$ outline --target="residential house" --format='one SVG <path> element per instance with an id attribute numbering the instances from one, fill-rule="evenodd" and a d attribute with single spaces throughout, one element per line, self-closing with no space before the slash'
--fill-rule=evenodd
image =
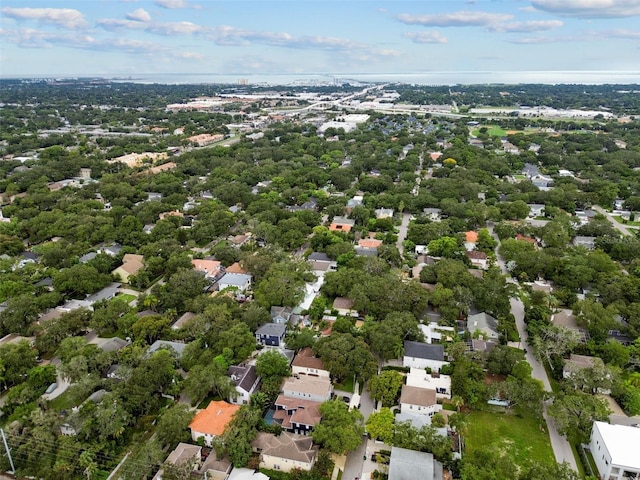
<path id="1" fill-rule="evenodd" d="M 597 214 L 598 213 L 592 210 L 586 210 L 582 211 L 576 211 L 574 215 L 578 218 L 576 223 L 579 225 L 585 225 L 589 223 Z"/>
<path id="2" fill-rule="evenodd" d="M 130 277 L 135 275 L 144 268 L 144 258 L 142 255 L 132 254 L 124 254 L 122 261 L 122 265 L 115 269 L 111 274 L 119 276 L 123 283 L 129 283 Z"/>
<path id="3" fill-rule="evenodd" d="M 403 384 L 400 397 L 400 411 L 403 413 L 411 413 L 432 416 L 442 409 L 442 405 L 438 404 L 437 401 L 436 391 L 433 389 L 418 387 Z"/>
<path id="4" fill-rule="evenodd" d="M 221 291 L 227 288 L 230 288 L 242 292 L 244 292 L 249 289 L 251 285 L 252 277 L 250 274 L 232 273 L 225 273 L 222 277 L 218 282 L 218 289 Z"/>
<path id="5" fill-rule="evenodd" d="M 585 376 L 581 374 L 586 370 L 593 372 L 594 368 L 598 368 L 607 377 L 610 375 L 606 372 L 604 363 L 602 358 L 575 354 L 571 353 L 570 358 L 564 361 L 563 372 L 563 379 L 573 379 L 577 381 Z M 604 394 L 609 394 L 610 390 L 607 389 L 597 388 L 597 393 Z M 591 372 L 589 376 L 594 376 Z M 606 380 L 604 377 L 602 380 Z"/>
<path id="6" fill-rule="evenodd" d="M 292 376 L 301 375 L 307 375 L 311 377 L 321 377 L 330 378 L 330 372 L 324 368 L 322 360 L 314 355 L 313 351 L 309 346 L 299 351 L 296 355 L 292 363 Z"/>
<path id="7" fill-rule="evenodd" d="M 403 366 L 424 369 L 428 368 L 433 372 L 439 372 L 442 366 L 446 365 L 450 362 L 445 361 L 444 356 L 444 347 L 441 345 L 404 340 L 404 349 Z"/>
<path id="8" fill-rule="evenodd" d="M 333 231 L 337 231 L 350 232 L 355 224 L 354 220 L 343 217 L 335 217 L 330 225 L 329 230 Z"/>
<path id="9" fill-rule="evenodd" d="M 369 249 L 373 250 L 374 248 L 377 252 L 377 249 L 384 243 L 382 242 L 384 241 L 371 238 L 367 238 L 363 239 L 358 240 L 358 247 L 361 249 Z"/>
<path id="10" fill-rule="evenodd" d="M 307 260 L 311 267 L 311 269 L 315 274 L 319 276 L 324 275 L 325 272 L 329 271 L 333 271 L 337 270 L 337 262 L 329 257 L 324 253 L 314 252 L 308 256 Z"/>
<path id="11" fill-rule="evenodd" d="M 441 209 L 439 208 L 424 208 L 423 211 L 424 214 L 430 221 L 435 222 L 439 222 L 442 220 L 441 215 Z"/>
<path id="12" fill-rule="evenodd" d="M 294 469 L 299 469 L 307 471 L 311 470 L 316 460 L 319 448 L 313 445 L 312 439 L 307 436 L 284 432 L 277 436 L 264 432 L 259 432 L 252 444 L 253 451 L 260 454 L 260 468 L 289 472 Z"/>
<path id="13" fill-rule="evenodd" d="M 210 134 L 204 133 L 202 134 L 196 135 L 186 138 L 189 142 L 199 147 L 203 147 L 224 139 L 224 134 Z"/>
<path id="14" fill-rule="evenodd" d="M 85 264 L 94 259 L 98 254 L 97 252 L 90 252 L 86 254 L 85 254 L 80 257 L 79 258 L 79 262 L 83 264 Z"/>
<path id="15" fill-rule="evenodd" d="M 468 231 L 466 232 L 465 233 L 465 240 L 464 244 L 465 248 L 467 251 L 471 251 L 475 250 L 478 239 L 478 233 L 474 231 Z"/>
<path id="16" fill-rule="evenodd" d="M 347 205 L 346 206 L 348 211 L 351 212 L 351 210 L 357 206 L 359 206 L 363 205 L 363 195 L 356 195 L 347 201 Z"/>
<path id="17" fill-rule="evenodd" d="M 522 235 L 523 234 L 517 234 L 515 238 L 517 240 L 526 242 L 535 246 L 537 246 L 537 242 L 536 239 Z"/>
<path id="18" fill-rule="evenodd" d="M 475 250 L 470 251 L 466 251 L 466 255 L 469 259 L 472 265 L 483 270 L 488 269 L 488 258 L 486 253 L 481 251 Z"/>
<path id="19" fill-rule="evenodd" d="M 177 330 L 184 327 L 188 322 L 196 316 L 197 315 L 193 312 L 186 312 L 175 321 L 171 326 L 172 330 Z"/>
<path id="20" fill-rule="evenodd" d="M 294 398 L 281 394 L 278 397 L 274 405 L 276 409 L 273 415 L 273 419 L 281 425 L 283 429 L 289 432 L 304 435 L 308 435 L 319 422 L 320 424 L 321 416 L 319 409 L 321 402 L 298 398 Z"/>
<path id="21" fill-rule="evenodd" d="M 529 208 L 529 218 L 532 218 L 544 216 L 545 212 L 545 205 L 543 204 L 527 204 Z"/>
<path id="22" fill-rule="evenodd" d="M 145 354 L 145 358 L 149 357 L 152 354 L 157 351 L 163 349 L 167 350 L 174 355 L 175 355 L 178 360 L 180 359 L 187 345 L 184 343 L 169 341 L 161 340 L 157 340 L 147 349 L 147 353 Z"/>
<path id="23" fill-rule="evenodd" d="M 228 239 L 229 244 L 234 247 L 236 248 L 240 248 L 241 247 L 249 242 L 252 236 L 250 232 L 248 232 L 248 233 L 236 235 L 229 238 Z"/>
<path id="24" fill-rule="evenodd" d="M 236 468 L 234 467 L 229 474 L 228 478 L 221 480 L 270 480 L 270 477 L 269 477 L 263 473 L 247 468 Z M 210 477 L 208 477 L 208 480 L 217 480 Z"/>
<path id="25" fill-rule="evenodd" d="M 394 210 L 392 209 L 380 208 L 375 210 L 376 219 L 379 219 L 392 218 L 394 214 Z"/>
<path id="26" fill-rule="evenodd" d="M 64 422 L 60 424 L 60 431 L 62 435 L 69 436 L 73 436 L 77 435 L 83 426 L 83 422 L 81 409 L 89 402 L 92 402 L 96 404 L 100 404 L 107 393 L 105 389 L 101 389 L 94 392 L 83 401 L 79 407 L 73 407 L 71 412 L 67 417 Z"/>
<path id="27" fill-rule="evenodd" d="M 92 304 L 99 302 L 103 300 L 109 300 L 115 297 L 119 292 L 119 290 L 122 285 L 116 282 L 111 282 L 100 290 L 86 297 L 86 301 L 90 302 Z"/>
<path id="28" fill-rule="evenodd" d="M 497 340 L 499 337 L 498 324 L 498 320 L 485 312 L 480 312 L 480 313 L 469 315 L 467 319 L 467 328 L 472 336 L 477 336 L 486 339 L 490 339 Z"/>
<path id="29" fill-rule="evenodd" d="M 443 480 L 444 476 L 444 472 L 443 465 L 434 459 L 433 454 L 396 447 L 392 447 L 389 466 L 388 480 L 414 480 L 418 478 L 421 480 Z"/>
<path id="30" fill-rule="evenodd" d="M 234 405 L 224 401 L 211 401 L 207 408 L 197 412 L 189 426 L 193 441 L 197 442 L 200 437 L 204 437 L 204 442 L 206 446 L 211 447 L 213 438 L 222 435 L 233 416 L 240 408 L 238 405 Z"/>
<path id="31" fill-rule="evenodd" d="M 284 339 L 286 331 L 286 324 L 267 323 L 259 327 L 256 332 L 256 339 L 259 344 L 266 346 L 274 346 L 278 347 L 284 345 Z"/>
<path id="32" fill-rule="evenodd" d="M 280 324 L 284 324 L 284 325 L 288 324 L 291 317 L 293 313 L 293 309 L 290 307 L 272 306 L 270 312 L 273 323 Z"/>
<path id="33" fill-rule="evenodd" d="M 434 390 L 437 398 L 450 399 L 452 394 L 451 391 L 451 376 L 434 373 L 428 373 L 423 369 L 411 368 L 409 373 L 406 377 L 406 385 L 416 387 Z"/>
<path id="34" fill-rule="evenodd" d="M 330 399 L 333 391 L 332 383 L 328 377 L 311 377 L 307 375 L 301 375 L 297 377 L 289 377 L 285 379 L 282 388 L 283 395 L 290 398 L 295 398 L 322 402 Z"/>
<path id="35" fill-rule="evenodd" d="M 104 352 L 115 352 L 119 351 L 128 346 L 132 344 L 130 340 L 124 340 L 118 337 L 107 338 L 93 337 L 88 343 L 97 345 L 96 346 Z"/>
<path id="36" fill-rule="evenodd" d="M 194 270 L 201 272 L 204 274 L 206 278 L 214 280 L 218 278 L 223 275 L 225 271 L 223 266 L 222 266 L 221 262 L 213 260 L 197 259 L 193 259 L 192 263 Z"/>
<path id="37" fill-rule="evenodd" d="M 172 452 L 167 457 L 164 463 L 166 465 L 172 465 L 176 467 L 180 467 L 185 466 L 194 472 L 200 466 L 202 447 L 181 442 L 180 442 Z M 163 480 L 164 473 L 164 469 L 161 468 L 151 480 Z"/>
<path id="38" fill-rule="evenodd" d="M 577 236 L 572 240 L 573 245 L 577 247 L 579 246 L 584 247 L 589 250 L 594 250 L 596 246 L 596 237 L 592 236 Z"/>
<path id="39" fill-rule="evenodd" d="M 640 428 L 626 425 L 615 425 L 597 421 L 593 424 L 589 446 L 593 458 L 600 478 L 608 480 L 628 480 L 640 478 L 640 457 L 639 453 L 640 437 Z"/>
<path id="40" fill-rule="evenodd" d="M 333 303 L 332 308 L 337 311 L 339 315 L 346 316 L 358 316 L 358 312 L 355 310 L 353 308 L 354 301 L 348 298 L 344 297 L 336 297 Z"/>
<path id="41" fill-rule="evenodd" d="M 426 343 L 441 343 L 443 340 L 448 341 L 452 341 L 455 333 L 455 328 L 448 326 L 442 326 L 435 322 L 431 322 L 428 324 L 420 324 L 419 327 L 423 334 L 425 339 Z"/>
<path id="42" fill-rule="evenodd" d="M 239 405 L 248 404 L 251 396 L 258 390 L 262 378 L 256 372 L 255 366 L 250 365 L 248 366 L 231 366 L 228 370 L 228 374 L 234 384 L 236 394 L 231 396 L 230 402 Z"/>

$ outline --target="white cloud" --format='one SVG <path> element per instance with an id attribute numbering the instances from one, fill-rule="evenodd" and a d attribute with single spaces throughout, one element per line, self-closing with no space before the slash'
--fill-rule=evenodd
<path id="1" fill-rule="evenodd" d="M 459 11 L 451 13 L 434 15 L 420 15 L 400 14 L 396 16 L 399 21 L 406 24 L 427 26 L 446 27 L 475 26 L 489 26 L 508 21 L 513 19 L 513 15 L 509 14 L 483 12 L 465 11 Z"/>
<path id="2" fill-rule="evenodd" d="M 15 44 L 22 48 L 49 48 L 57 45 L 76 48 L 84 48 L 91 45 L 94 41 L 93 37 L 86 35 L 55 32 L 46 32 L 39 30 L 28 28 L 21 28 L 17 29 L 6 29 L 0 30 L 0 37 L 4 38 L 7 42 Z"/>
<path id="3" fill-rule="evenodd" d="M 156 5 L 162 8 L 169 9 L 177 9 L 196 8 L 200 7 L 197 5 L 188 3 L 186 0 L 155 0 L 155 5 Z"/>
<path id="4" fill-rule="evenodd" d="M 142 22 L 149 22 L 151 21 L 151 17 L 149 13 L 143 9 L 139 8 L 133 12 L 126 14 L 126 18 L 130 20 Z"/>
<path id="5" fill-rule="evenodd" d="M 405 33 L 403 36 L 410 39 L 415 43 L 424 44 L 430 43 L 443 44 L 448 42 L 448 39 L 436 31 L 427 31 L 423 32 L 417 32 Z"/>
<path id="6" fill-rule="evenodd" d="M 533 0 L 531 3 L 535 9 L 564 16 L 584 18 L 601 18 L 605 17 L 612 18 L 637 16 L 640 15 L 640 2 L 637 0 Z"/>
<path id="7" fill-rule="evenodd" d="M 1 13 L 7 17 L 19 20 L 31 20 L 38 21 L 42 23 L 49 23 L 61 27 L 72 29 L 84 28 L 87 24 L 83 15 L 80 11 L 73 9 L 39 8 L 17 8 L 5 7 L 0 10 Z"/>
<path id="8" fill-rule="evenodd" d="M 536 21 L 514 22 L 504 23 L 492 25 L 487 27 L 488 30 L 496 32 L 535 32 L 551 30 L 563 26 L 563 22 L 558 20 L 545 20 L 543 21 Z"/>
<path id="9" fill-rule="evenodd" d="M 632 30 L 617 29 L 613 29 L 615 30 L 610 30 L 602 32 L 603 36 L 610 38 L 618 38 L 629 39 L 640 40 L 640 31 L 638 30 L 630 31 Z"/>
<path id="10" fill-rule="evenodd" d="M 201 33 L 207 31 L 208 28 L 190 22 L 184 21 L 182 22 L 177 22 L 157 23 L 149 25 L 147 31 L 161 35 L 191 35 Z"/>

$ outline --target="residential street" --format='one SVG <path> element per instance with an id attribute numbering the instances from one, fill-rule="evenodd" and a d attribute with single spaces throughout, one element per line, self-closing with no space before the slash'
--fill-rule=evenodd
<path id="1" fill-rule="evenodd" d="M 350 453 L 347 457 L 342 478 L 345 480 L 352 480 L 357 477 L 363 479 L 363 469 L 365 465 L 364 455 L 366 457 L 368 440 L 366 436 L 363 436 L 363 440 L 359 448 L 355 451 Z M 360 401 L 360 412 L 363 414 L 365 422 L 374 410 L 374 403 L 365 387 L 363 389 Z"/>
<path id="2" fill-rule="evenodd" d="M 403 243 L 406 238 L 408 226 L 411 218 L 411 213 L 403 213 L 401 225 L 398 228 L 398 237 L 396 245 L 401 255 L 405 254 L 404 253 Z"/>
<path id="3" fill-rule="evenodd" d="M 600 207 L 600 206 L 595 205 L 591 208 L 597 212 L 603 215 L 607 218 L 614 228 L 621 232 L 622 234 L 627 235 L 633 236 L 637 227 L 628 227 L 618 222 L 611 214 Z"/>
<path id="4" fill-rule="evenodd" d="M 533 378 L 540 380 L 543 384 L 545 391 L 551 392 L 551 386 L 545 370 L 533 353 L 533 349 L 528 346 L 528 334 L 526 330 L 526 325 L 524 321 L 524 306 L 522 301 L 518 298 L 513 298 L 510 300 L 511 306 L 511 311 L 515 318 L 517 328 L 520 338 L 520 348 L 525 350 L 525 355 L 527 362 L 531 365 Z M 546 414 L 547 402 L 543 404 L 543 415 L 547 424 L 549 434 L 552 447 L 557 463 L 567 462 L 574 470 L 577 470 L 576 461 L 568 441 L 558 433 L 553 423 Z M 497 263 L 503 274 L 508 275 L 504 260 L 497 253 L 499 246 L 496 249 L 497 259 Z M 518 283 L 510 277 L 509 277 L 509 282 Z M 492 235 L 494 229 L 490 228 Z M 494 234 L 494 239 L 499 240 Z"/>

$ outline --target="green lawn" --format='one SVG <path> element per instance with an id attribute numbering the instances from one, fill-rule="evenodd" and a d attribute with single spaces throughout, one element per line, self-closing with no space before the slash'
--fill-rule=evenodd
<path id="1" fill-rule="evenodd" d="M 126 301 L 128 303 L 129 303 L 138 297 L 135 296 L 130 294 L 118 294 L 116 298 Z"/>
<path id="2" fill-rule="evenodd" d="M 555 463 L 555 458 L 550 444 L 550 440 L 545 425 L 541 431 L 540 424 L 536 419 L 528 417 L 521 418 L 510 412 L 505 413 L 484 411 L 477 411 L 467 415 L 468 432 L 465 438 L 465 449 L 467 453 L 483 448 L 488 448 L 494 451 L 503 451 L 519 465 L 525 465 L 538 462 L 548 464 Z"/>
<path id="3" fill-rule="evenodd" d="M 334 383 L 334 389 L 352 393 L 354 392 L 354 380 L 352 376 L 351 378 L 347 378 L 344 382 L 340 384 L 338 383 Z"/>
<path id="4" fill-rule="evenodd" d="M 473 131 L 473 133 L 476 137 L 480 132 L 480 128 L 487 128 L 487 134 L 491 136 L 494 136 L 503 137 L 507 136 L 507 131 L 504 129 L 498 126 L 486 125 L 484 125 L 479 128 Z"/>
<path id="5" fill-rule="evenodd" d="M 640 226 L 640 222 L 636 221 L 626 221 L 620 216 L 612 216 L 618 223 L 623 224 L 629 226 Z"/>

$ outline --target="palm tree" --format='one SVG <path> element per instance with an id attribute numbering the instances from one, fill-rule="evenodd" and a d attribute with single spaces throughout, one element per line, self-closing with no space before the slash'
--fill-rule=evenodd
<path id="1" fill-rule="evenodd" d="M 455 407 L 456 407 L 458 413 L 460 413 L 461 409 L 464 405 L 465 403 L 464 399 L 460 396 L 458 395 L 454 395 L 451 400 L 451 404 Z"/>

